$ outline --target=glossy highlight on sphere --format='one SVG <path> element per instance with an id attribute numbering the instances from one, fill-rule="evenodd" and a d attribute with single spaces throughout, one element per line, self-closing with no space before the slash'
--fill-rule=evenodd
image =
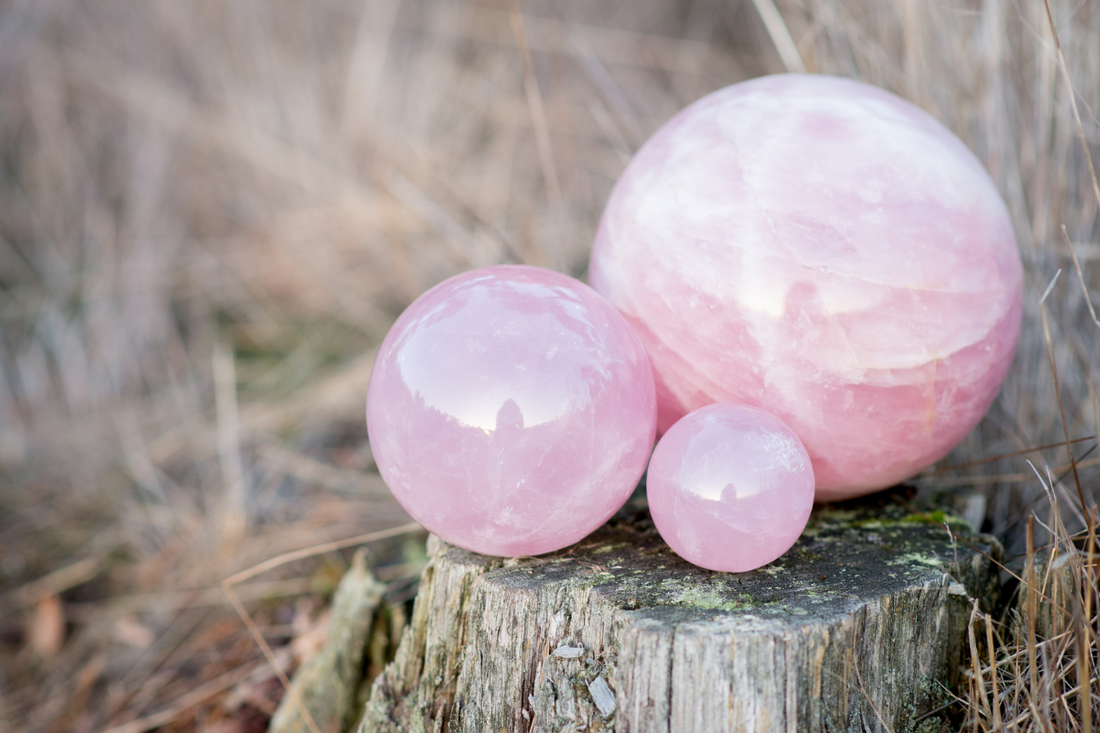
<path id="1" fill-rule="evenodd" d="M 647 496 L 654 523 L 663 538 L 678 555 L 692 563 L 711 570 L 741 572 L 756 569 L 778 558 L 796 542 L 808 520 L 814 500 L 814 473 L 806 449 L 792 430 L 779 419 L 759 408 L 735 403 L 717 403 L 694 411 L 675 423 L 662 437 L 652 455 L 647 475 Z"/>
<path id="2" fill-rule="evenodd" d="M 680 112 L 643 146 L 617 183 L 604 212 L 592 253 L 589 282 L 624 313 L 643 341 L 654 369 L 661 432 L 692 410 L 720 400 L 758 405 L 784 420 L 804 442 L 813 462 L 819 502 L 842 499 L 882 489 L 910 477 L 950 452 L 980 420 L 992 402 L 1012 361 L 1021 318 L 1022 270 L 1012 223 L 994 184 L 973 154 L 944 126 L 912 104 L 873 86 L 828 76 L 791 74 L 758 78 L 713 93 Z"/>
<path id="3" fill-rule="evenodd" d="M 642 345 L 620 314 L 586 284 L 553 271 L 527 266 L 495 266 L 457 275 L 425 293 L 401 315 L 382 343 L 368 388 L 367 413 L 369 440 L 381 474 L 397 500 L 425 528 L 451 543 L 479 553 L 507 556 L 533 555 L 557 550 L 579 540 L 605 522 L 627 500 L 644 471 L 655 436 L 656 404 L 651 370 Z"/>

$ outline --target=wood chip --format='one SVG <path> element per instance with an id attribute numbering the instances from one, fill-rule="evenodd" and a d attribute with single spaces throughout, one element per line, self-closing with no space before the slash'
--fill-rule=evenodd
<path id="1" fill-rule="evenodd" d="M 602 676 L 597 676 L 595 679 L 588 683 L 587 687 L 597 708 L 605 718 L 609 717 L 615 710 L 616 704 L 614 694 Z"/>

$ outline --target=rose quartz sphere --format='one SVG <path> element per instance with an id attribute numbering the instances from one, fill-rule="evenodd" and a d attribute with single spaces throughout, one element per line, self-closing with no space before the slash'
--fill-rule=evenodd
<path id="1" fill-rule="evenodd" d="M 499 266 L 472 271 L 447 280 L 419 297 L 399 318 L 382 343 L 372 372 L 367 401 L 369 439 L 381 474 L 399 503 L 424 527 L 449 542 L 475 552 L 507 556 L 534 555 L 559 549 L 579 540 L 605 522 L 628 499 L 644 471 L 655 438 L 656 404 L 651 370 L 643 347 L 621 314 L 582 282 L 549 270 L 524 266 Z"/>
<path id="2" fill-rule="evenodd" d="M 778 418 L 759 408 L 736 403 L 717 403 L 698 409 L 679 420 L 664 434 L 653 453 L 647 473 L 647 494 L 652 518 L 660 534 L 676 553 L 693 564 L 712 570 L 741 572 L 756 569 L 778 558 L 794 544 L 805 527 L 814 501 L 814 475 L 809 455 L 796 434 Z"/>
<path id="3" fill-rule="evenodd" d="M 685 109 L 657 132 L 636 155 L 612 191 L 592 251 L 590 282 L 625 314 L 650 354 L 657 387 L 660 432 L 690 411 L 717 401 L 743 402 L 767 409 L 788 424 L 802 440 L 812 458 L 819 502 L 873 492 L 907 478 L 944 456 L 975 426 L 991 404 L 1012 360 L 1021 317 L 1021 264 L 1009 214 L 993 183 L 974 155 L 940 123 L 910 103 L 874 87 L 836 77 L 791 74 L 760 78 L 717 91 Z"/>

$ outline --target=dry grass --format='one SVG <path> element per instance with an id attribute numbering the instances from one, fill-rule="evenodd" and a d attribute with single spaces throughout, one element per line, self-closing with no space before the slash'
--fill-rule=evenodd
<path id="1" fill-rule="evenodd" d="M 1026 266 L 1025 325 L 1017 362 L 988 418 L 943 466 L 920 477 L 924 487 L 976 486 L 989 497 L 987 527 L 1005 540 L 1011 572 L 1030 578 L 1027 517 L 1036 514 L 1037 579 L 1001 625 L 974 621 L 978 655 L 968 721 L 985 731 L 1018 719 L 1022 729 L 1049 730 L 1080 714 L 1075 680 L 1096 677 L 1096 570 L 1079 537 L 1100 483 L 1095 440 L 1075 442 L 1079 497 L 1064 439 L 1095 436 L 1100 418 L 1100 332 L 1089 314 L 1085 292 L 1100 304 L 1099 212 L 1043 3 L 1035 0 L 822 0 L 550 2 L 546 0 L 123 3 L 14 0 L 0 5 L 0 642 L 0 727 L 32 731 L 88 731 L 155 723 L 167 730 L 260 730 L 275 696 L 273 675 L 216 587 L 221 578 L 280 553 L 407 522 L 374 473 L 361 415 L 372 351 L 397 313 L 425 288 L 468 267 L 518 260 L 583 276 L 595 223 L 612 184 L 640 143 L 676 110 L 705 93 L 757 74 L 800 68 L 859 77 L 912 99 L 947 123 L 982 158 L 1010 205 Z M 289 662 L 318 626 L 319 600 L 348 558 L 336 552 L 287 566 L 239 589 L 271 643 Z M 1078 99 L 1087 148 L 1100 148 L 1100 3 L 1055 0 L 1050 8 Z M 407 600 L 415 568 L 396 544 L 376 547 L 395 610 Z M 1059 268 L 1064 271 L 1046 301 L 1051 363 L 1038 301 Z M 986 644 L 998 659 L 994 692 Z M 1078 282 L 1069 247 L 1083 268 Z"/>
<path id="2" fill-rule="evenodd" d="M 1073 537 L 1060 523 L 1046 529 L 1057 538 L 1047 548 L 1034 547 L 1034 519 L 1029 517 L 1027 533 L 1028 551 L 1021 573 L 1015 577 L 1020 592 L 1006 618 L 1001 621 L 975 608 L 970 625 L 971 668 L 968 672 L 965 703 L 966 729 L 974 731 L 1093 731 L 1100 723 L 1100 685 L 1096 636 L 1100 621 L 1096 590 L 1098 578 L 1095 514 L 1090 528 Z"/>

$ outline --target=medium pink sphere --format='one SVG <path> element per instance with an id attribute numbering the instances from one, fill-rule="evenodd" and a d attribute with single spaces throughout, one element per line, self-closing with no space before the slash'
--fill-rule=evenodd
<path id="1" fill-rule="evenodd" d="M 398 319 L 382 343 L 372 372 L 367 401 L 368 432 L 379 470 L 398 502 L 425 528 L 453 544 L 480 553 L 508 556 L 534 555 L 559 549 L 579 540 L 605 522 L 628 499 L 645 469 L 655 435 L 656 405 L 651 370 L 643 347 L 623 317 L 590 287 L 564 275 L 537 267 L 498 266 L 468 272 L 447 280 L 419 297 Z"/>
<path id="2" fill-rule="evenodd" d="M 661 536 L 677 554 L 694 564 L 711 570 L 741 572 L 756 569 L 778 558 L 796 542 L 808 521 L 814 500 L 814 475 L 809 455 L 796 434 L 778 418 L 759 408 L 736 403 L 718 403 L 697 410 L 680 419 L 664 434 L 653 453 L 647 473 L 647 496 L 653 520 Z"/>
<path id="3" fill-rule="evenodd" d="M 884 488 L 909 477 L 947 454 L 976 425 L 993 401 L 1012 359 L 1020 325 L 1022 269 L 1012 225 L 1001 196 L 975 156 L 939 122 L 908 102 L 870 85 L 821 75 L 776 75 L 741 83 L 713 93 L 680 112 L 643 146 L 615 186 L 600 224 L 591 259 L 590 283 L 624 313 L 644 343 L 655 372 L 661 432 L 691 410 L 721 400 L 761 406 L 785 421 L 801 439 L 812 457 L 819 501 L 843 499 Z"/>

